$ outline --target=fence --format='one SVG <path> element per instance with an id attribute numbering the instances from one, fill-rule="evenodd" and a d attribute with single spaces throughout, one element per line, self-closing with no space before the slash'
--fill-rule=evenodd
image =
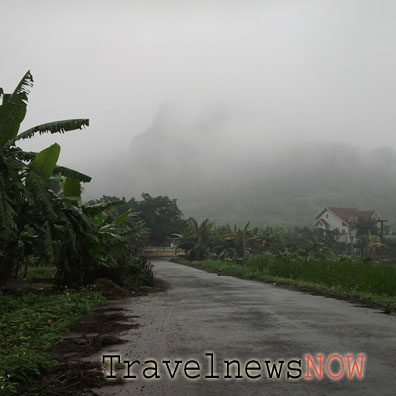
<path id="1" fill-rule="evenodd" d="M 185 255 L 185 252 L 179 249 L 177 249 L 171 246 L 159 247 L 158 247 L 149 246 L 144 248 L 140 254 L 141 256 L 148 257 L 168 257 L 181 256 Z"/>

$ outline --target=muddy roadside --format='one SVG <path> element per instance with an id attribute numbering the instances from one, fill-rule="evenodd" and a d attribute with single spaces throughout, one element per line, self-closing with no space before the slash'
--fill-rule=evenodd
<path id="1" fill-rule="evenodd" d="M 132 291 L 121 288 L 109 280 L 104 279 L 97 288 L 106 297 L 107 301 L 94 310 L 90 315 L 73 324 L 61 343 L 57 344 L 50 352 L 50 356 L 54 359 L 55 363 L 50 369 L 42 373 L 40 379 L 22 390 L 21 394 L 29 396 L 37 395 L 42 396 L 57 396 L 61 395 L 72 396 L 96 395 L 92 388 L 116 385 L 123 381 L 106 381 L 105 376 L 105 370 L 102 362 L 91 362 L 84 359 L 108 346 L 122 344 L 128 341 L 120 338 L 120 333 L 130 329 L 137 329 L 139 325 L 139 317 L 125 313 L 123 308 L 119 306 L 121 301 L 141 296 L 164 291 L 169 288 L 169 284 L 156 278 L 152 287 Z"/>

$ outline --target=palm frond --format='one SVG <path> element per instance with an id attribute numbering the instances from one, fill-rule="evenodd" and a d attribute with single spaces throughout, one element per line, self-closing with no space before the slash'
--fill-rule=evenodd
<path id="1" fill-rule="evenodd" d="M 114 219 L 114 223 L 118 225 L 123 223 L 123 222 L 129 218 L 134 217 L 135 217 L 134 210 L 132 207 L 125 212 L 118 216 Z"/>
<path id="2" fill-rule="evenodd" d="M 22 101 L 26 104 L 28 99 L 28 95 L 30 92 L 29 88 L 33 86 L 33 78 L 29 70 L 25 74 L 20 81 L 14 91 L 10 96 L 7 102 L 7 104 L 11 104 L 18 105 Z"/>
<path id="3" fill-rule="evenodd" d="M 7 166 L 9 175 L 11 178 L 10 172 L 21 172 L 25 166 L 27 165 L 15 156 L 11 155 L 3 155 L 2 158 L 4 165 Z M 18 180 L 20 179 L 19 175 L 18 177 L 16 177 L 14 181 Z"/>
<path id="4" fill-rule="evenodd" d="M 89 176 L 69 168 L 61 166 L 56 166 L 54 169 L 53 174 L 58 174 L 67 177 L 73 178 L 82 182 L 89 182 L 93 179 Z"/>
<path id="5" fill-rule="evenodd" d="M 89 126 L 89 119 L 70 119 L 68 120 L 64 120 L 51 122 L 39 125 L 29 129 L 17 135 L 13 141 L 14 142 L 18 141 L 18 140 L 31 138 L 37 133 L 41 134 L 48 133 L 54 134 L 55 133 L 63 133 L 74 130 L 78 129 L 82 129 Z"/>
<path id="6" fill-rule="evenodd" d="M 36 152 L 28 152 L 24 151 L 18 147 L 13 147 L 8 150 L 9 152 L 9 156 L 11 155 L 19 160 L 27 162 L 33 160 L 38 153 Z"/>
<path id="7" fill-rule="evenodd" d="M 33 84 L 33 79 L 29 70 L 23 77 L 12 94 L 10 95 L 8 99 L 0 108 L 0 147 L 4 146 L 9 140 L 14 138 L 18 133 L 20 124 L 23 120 L 25 116 L 28 97 L 29 89 Z"/>
<path id="8" fill-rule="evenodd" d="M 89 215 L 94 215 L 99 214 L 113 207 L 117 206 L 122 205 L 122 201 L 112 201 L 110 202 L 100 202 L 95 204 L 89 205 L 83 205 L 82 207 L 84 212 L 88 214 Z"/>

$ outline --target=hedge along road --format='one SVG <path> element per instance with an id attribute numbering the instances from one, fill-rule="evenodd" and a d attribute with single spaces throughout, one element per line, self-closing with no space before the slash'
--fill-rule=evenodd
<path id="1" fill-rule="evenodd" d="M 121 364 L 127 359 L 130 363 L 129 375 L 136 378 L 126 380 L 126 384 L 107 387 L 95 390 L 100 395 L 339 395 L 396 395 L 396 317 L 384 314 L 375 309 L 359 307 L 347 302 L 286 289 L 269 284 L 213 274 L 163 260 L 153 260 L 156 276 L 171 284 L 167 291 L 122 301 L 122 307 L 128 310 L 127 315 L 138 315 L 140 327 L 120 335 L 129 342 L 114 346 L 91 358 L 100 360 L 102 354 L 121 355 L 118 375 L 128 375 L 128 364 Z M 319 359 L 314 355 L 322 355 L 322 379 L 318 379 L 314 368 L 310 364 L 309 373 L 314 379 L 307 379 L 307 358 L 303 355 L 312 355 L 319 373 Z M 267 368 L 271 371 L 273 363 L 284 361 L 280 379 L 270 378 Z M 225 360 L 230 361 L 235 359 L 239 361 L 241 379 L 236 379 L 238 362 L 229 363 L 229 378 L 224 378 L 227 374 Z M 362 359 L 356 357 L 363 354 L 363 378 L 358 379 L 357 372 Z M 359 364 L 351 380 L 348 375 L 355 358 Z M 188 363 L 186 372 L 190 377 L 201 376 L 195 379 L 187 379 L 184 372 L 189 360 L 198 361 Z M 338 380 L 333 380 L 328 373 L 334 376 L 344 373 Z M 338 357 L 330 358 L 335 354 L 341 355 L 342 363 Z M 204 378 L 213 374 L 221 378 Z M 176 368 L 175 379 L 169 378 Z M 144 379 L 148 377 L 157 375 L 161 378 Z M 348 354 L 352 355 L 348 368 Z M 260 378 L 249 379 L 248 375 Z M 114 356 L 113 363 L 119 362 Z"/>

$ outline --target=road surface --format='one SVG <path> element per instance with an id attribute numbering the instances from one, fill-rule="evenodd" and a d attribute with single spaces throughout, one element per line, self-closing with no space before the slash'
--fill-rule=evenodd
<path id="1" fill-rule="evenodd" d="M 109 347 L 91 359 L 100 359 L 102 354 L 121 355 L 120 375 L 127 374 L 128 363 L 122 365 L 123 360 L 136 361 L 130 368 L 130 377 L 135 375 L 137 379 L 128 379 L 125 385 L 110 386 L 95 390 L 101 395 L 163 395 L 167 396 L 248 395 L 396 395 L 396 317 L 384 314 L 375 309 L 363 308 L 347 302 L 286 289 L 270 284 L 213 274 L 163 260 L 153 260 L 156 276 L 170 283 L 168 291 L 125 300 L 121 305 L 128 310 L 127 314 L 137 316 L 140 327 L 121 334 L 129 343 Z M 306 354 L 312 355 L 323 354 L 322 379 L 305 379 L 307 372 Z M 332 380 L 327 373 L 326 362 L 333 354 L 339 354 L 344 364 L 344 375 L 338 380 Z M 360 380 L 355 376 L 352 380 L 348 378 L 347 354 L 351 354 L 354 360 L 359 353 L 363 355 L 364 376 Z M 280 379 L 270 379 L 266 367 L 281 360 L 285 361 Z M 342 365 L 338 358 L 332 358 L 329 367 L 331 375 L 337 375 L 342 372 Z M 227 375 L 225 362 L 234 359 L 239 361 L 242 379 L 235 379 L 238 363 L 229 364 L 229 378 L 223 378 Z M 191 376 L 201 375 L 196 379 L 187 379 L 183 373 L 187 360 L 195 360 L 199 365 L 190 362 L 186 373 Z M 299 370 L 287 370 L 288 366 L 301 369 L 301 376 L 297 379 L 287 379 L 287 375 L 299 376 Z M 143 379 L 144 368 L 153 368 L 145 372 L 146 376 L 158 374 L 161 378 Z M 170 379 L 169 370 L 172 374 L 177 361 L 181 361 L 177 367 L 175 379 Z M 211 365 L 217 378 L 204 378 L 210 376 Z M 246 373 L 253 377 L 262 374 L 258 379 L 248 379 Z M 311 365 L 309 374 L 314 376 L 315 372 Z M 246 363 L 253 360 L 258 362 L 249 364 L 246 372 Z M 289 360 L 301 360 L 301 365 Z M 319 371 L 318 361 L 315 357 L 315 362 Z M 144 364 L 148 360 L 156 361 Z M 154 370 L 156 362 L 158 371 Z"/>

